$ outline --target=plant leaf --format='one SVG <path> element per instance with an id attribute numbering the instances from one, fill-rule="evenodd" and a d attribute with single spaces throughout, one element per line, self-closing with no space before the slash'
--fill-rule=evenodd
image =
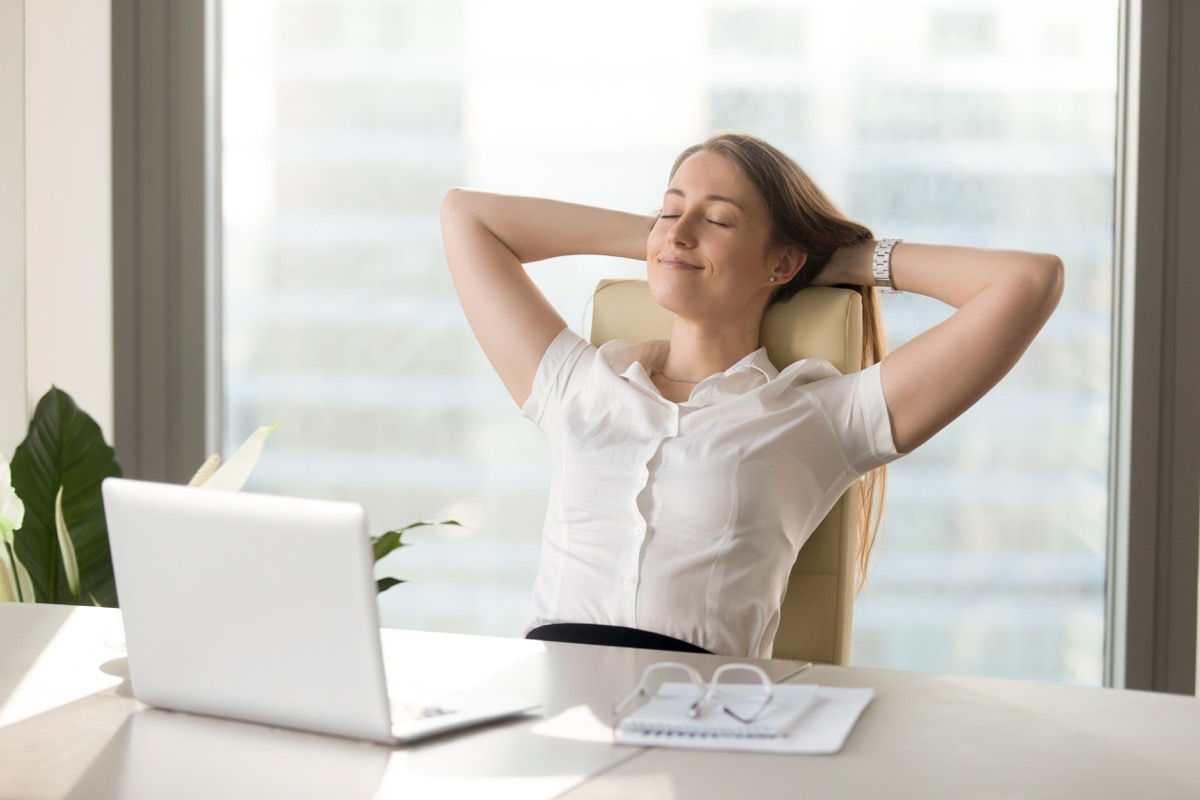
<path id="1" fill-rule="evenodd" d="M 76 555 L 80 584 L 80 596 L 93 595 L 103 606 L 116 606 L 116 595 L 100 488 L 103 478 L 122 474 L 96 422 L 79 408 L 67 393 L 55 387 L 46 393 L 38 403 L 25 440 L 18 447 L 12 461 L 13 486 L 25 505 L 24 525 L 12 537 L 19 584 L 24 571 L 30 582 L 32 598 L 40 602 L 72 603 L 74 599 L 67 582 L 55 522 L 55 503 L 59 487 L 67 487 L 62 496 L 63 513 L 73 521 L 69 534 Z"/>
<path id="2" fill-rule="evenodd" d="M 62 561 L 69 589 L 74 600 L 78 602 L 80 589 L 79 571 L 75 552 L 64 517 L 62 507 L 62 500 L 64 487 L 60 486 L 55 500 L 55 524 Z"/>
<path id="3" fill-rule="evenodd" d="M 372 543 L 374 554 L 374 558 L 376 562 L 396 549 L 408 545 L 400 540 L 403 533 L 414 528 L 428 526 L 448 526 L 463 527 L 459 522 L 452 520 L 443 521 L 423 521 L 415 522 L 401 528 L 392 530 L 373 538 Z"/>
<path id="4" fill-rule="evenodd" d="M 389 531 L 372 540 L 374 559 L 377 563 L 382 558 L 400 547 L 407 546 L 401 540 L 403 529 Z"/>
<path id="5" fill-rule="evenodd" d="M 404 581 L 389 577 L 387 578 L 383 578 L 376 581 L 377 587 L 377 594 L 381 593 L 393 587 L 394 586 L 404 582 Z"/>
<path id="6" fill-rule="evenodd" d="M 244 485 L 260 457 L 266 440 L 272 432 L 278 428 L 280 423 L 269 426 L 260 426 L 216 472 L 201 484 L 199 488 L 229 491 L 239 491 Z"/>
<path id="7" fill-rule="evenodd" d="M 463 527 L 459 522 L 452 520 L 442 521 L 418 521 L 397 529 L 386 532 L 377 537 L 372 537 L 372 545 L 375 563 L 395 550 L 406 545 L 402 540 L 403 533 L 414 528 L 428 526 L 448 526 Z M 404 581 L 389 577 L 377 579 L 377 594 L 381 593 Z"/>
<path id="8" fill-rule="evenodd" d="M 13 559 L 15 566 L 18 590 L 21 602 L 25 602 L 30 603 L 35 602 L 35 594 L 30 574 L 14 552 Z"/>
<path id="9" fill-rule="evenodd" d="M 11 545 L 13 532 L 22 526 L 25 513 L 25 507 L 12 485 L 12 475 L 10 465 L 0 455 L 0 540 Z"/>

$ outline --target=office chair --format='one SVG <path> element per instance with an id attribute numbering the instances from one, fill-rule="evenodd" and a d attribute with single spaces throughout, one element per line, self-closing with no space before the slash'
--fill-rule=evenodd
<path id="1" fill-rule="evenodd" d="M 855 581 L 855 559 L 858 536 L 859 487 L 855 485 L 846 491 L 803 546 L 792 569 L 782 605 L 780 624 L 774 640 L 773 658 L 845 665 L 849 661 Z M 819 357 L 827 359 L 843 374 L 859 370 L 862 365 L 862 298 L 851 289 L 811 287 L 801 291 L 787 302 L 769 307 L 764 319 L 760 338 L 772 363 L 780 369 L 802 358 Z M 653 302 L 645 280 L 602 280 L 595 291 L 590 340 L 597 346 L 613 339 L 640 341 L 670 338 L 671 315 Z"/>

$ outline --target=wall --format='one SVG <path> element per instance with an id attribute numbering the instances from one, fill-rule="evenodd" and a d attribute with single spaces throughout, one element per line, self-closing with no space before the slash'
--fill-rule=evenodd
<path id="1" fill-rule="evenodd" d="M 99 424 L 111 443 L 113 411 L 112 346 L 112 234 L 110 58 L 110 4 L 105 0 L 26 0 L 24 32 L 24 222 L 26 377 L 25 392 L 29 410 L 52 384 L 66 390 Z M 22 3 L 5 0 L 4 38 L 16 37 L 10 18 Z M 6 406 L 0 410 L 8 437 L 13 410 Z M 5 83 L 11 68 L 5 64 Z M 8 242 L 0 233 L 0 247 Z"/>
<path id="2" fill-rule="evenodd" d="M 109 3 L 62 0 L 0 0 L 0 439 L 0 454 L 9 459 L 22 438 L 36 401 L 53 383 L 68 391 L 95 418 L 111 442 L 113 410 L 111 282 L 111 144 Z"/>
<path id="3" fill-rule="evenodd" d="M 109 3 L 62 0 L 0 0 L 0 349 L 0 454 L 10 459 L 38 398 L 53 384 L 67 390 L 98 422 L 111 441 L 113 409 L 111 283 L 110 54 Z"/>
<path id="4" fill-rule="evenodd" d="M 25 127 L 24 100 L 24 0 L 0 0 L 0 456 L 10 460 L 15 446 L 23 437 L 26 415 L 25 300 L 25 217 L 24 139 Z"/>

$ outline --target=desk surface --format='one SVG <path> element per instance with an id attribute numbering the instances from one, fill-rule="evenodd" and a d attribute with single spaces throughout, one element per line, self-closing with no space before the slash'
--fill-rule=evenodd
<path id="1" fill-rule="evenodd" d="M 1189 697 L 949 676 L 819 666 L 793 675 L 790 681 L 875 688 L 879 695 L 836 756 L 776 756 L 627 748 L 612 745 L 605 715 L 612 701 L 629 690 L 647 664 L 669 656 L 663 653 L 495 638 L 384 630 L 390 680 L 479 686 L 541 700 L 542 714 L 396 749 L 304 733 L 148 709 L 131 698 L 121 647 L 120 614 L 113 610 L 0 604 L 0 798 L 175 797 L 468 797 L 669 798 L 797 795 L 829 797 L 1200 797 L 1200 700 Z M 726 659 L 714 656 L 669 654 L 708 673 Z M 763 662 L 778 679 L 795 671 L 795 663 Z"/>

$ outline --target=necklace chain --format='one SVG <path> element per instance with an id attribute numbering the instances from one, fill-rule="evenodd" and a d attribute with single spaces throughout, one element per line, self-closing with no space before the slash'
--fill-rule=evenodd
<path id="1" fill-rule="evenodd" d="M 676 379 L 669 376 L 660 370 L 655 370 L 656 373 L 664 379 L 674 383 L 689 384 L 694 385 L 699 383 L 699 381 L 693 381 Z"/>

